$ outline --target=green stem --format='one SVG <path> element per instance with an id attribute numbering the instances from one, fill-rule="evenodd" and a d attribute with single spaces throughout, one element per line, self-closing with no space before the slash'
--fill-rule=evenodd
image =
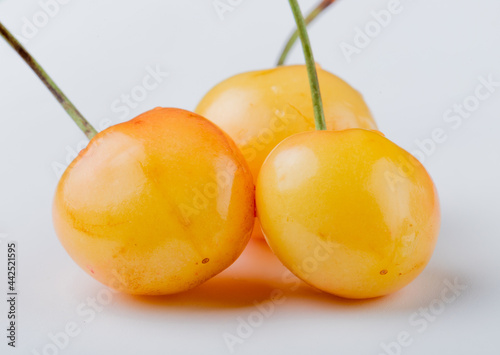
<path id="1" fill-rule="evenodd" d="M 0 34 L 32 69 L 50 91 L 70 116 L 77 125 L 88 138 L 91 139 L 98 133 L 94 128 L 83 116 L 59 88 L 39 64 L 27 51 L 19 42 L 0 21 Z"/>
<path id="2" fill-rule="evenodd" d="M 323 0 L 306 16 L 305 21 L 307 27 L 311 22 L 312 22 L 327 8 L 335 2 L 335 0 Z M 278 61 L 277 66 L 283 66 L 289 54 L 295 43 L 299 37 L 299 31 L 295 30 L 286 44 Z"/>
<path id="3" fill-rule="evenodd" d="M 315 123 L 317 130 L 326 130 L 326 126 L 319 83 L 313 54 L 304 18 L 297 2 L 297 0 L 289 0 L 290 5 L 298 28 L 299 36 L 301 40 L 309 78 L 313 103 Z"/>

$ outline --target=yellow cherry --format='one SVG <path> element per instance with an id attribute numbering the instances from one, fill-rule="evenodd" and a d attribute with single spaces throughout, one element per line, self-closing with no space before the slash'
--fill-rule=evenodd
<path id="1" fill-rule="evenodd" d="M 227 79 L 210 90 L 197 107 L 196 112 L 212 121 L 230 135 L 241 150 L 249 165 L 255 180 L 262 164 L 267 156 L 278 143 L 290 136 L 297 133 L 314 130 L 315 126 L 313 106 L 306 65 L 277 67 L 273 69 L 240 74 Z M 377 129 L 376 123 L 361 95 L 341 78 L 317 67 L 324 105 L 327 130 L 337 130 L 356 128 Z M 261 235 L 260 227 L 256 224 L 254 235 Z"/>
<path id="2" fill-rule="evenodd" d="M 308 132 L 295 135 L 285 140 L 276 147 L 263 164 L 258 179 L 256 191 L 257 210 L 266 239 L 273 251 L 287 268 L 304 281 L 319 289 L 338 296 L 355 299 L 377 297 L 395 292 L 409 283 L 420 274 L 430 259 L 437 240 L 440 223 L 440 213 L 438 197 L 434 184 L 423 166 L 407 152 L 376 132 L 359 129 L 352 129 L 337 132 L 325 131 Z"/>
<path id="3" fill-rule="evenodd" d="M 64 173 L 57 188 L 53 208 L 54 225 L 61 243 L 77 264 L 93 277 L 104 284 L 129 294 L 154 295 L 170 294 L 187 290 L 202 283 L 231 265 L 242 252 L 251 235 L 254 221 L 254 185 L 248 166 L 235 144 L 225 133 L 212 123 L 200 116 L 183 110 L 158 108 L 143 114 L 132 120 L 109 128 L 95 136 Z"/>

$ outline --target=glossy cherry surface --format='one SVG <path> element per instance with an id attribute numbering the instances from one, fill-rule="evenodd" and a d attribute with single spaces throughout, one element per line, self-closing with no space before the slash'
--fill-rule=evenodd
<path id="1" fill-rule="evenodd" d="M 284 139 L 294 134 L 315 129 L 313 106 L 306 65 L 294 65 L 259 71 L 243 73 L 232 77 L 222 82 L 209 91 L 199 104 L 195 112 L 214 122 L 231 136 L 240 149 L 248 162 L 255 180 L 262 164 L 274 147 Z M 322 93 L 327 129 L 336 130 L 354 128 L 377 129 L 376 124 L 365 102 L 359 92 L 337 76 L 317 66 L 319 81 Z M 262 235 L 257 222 L 254 235 Z"/>
<path id="2" fill-rule="evenodd" d="M 377 132 L 359 129 L 352 129 L 338 132 L 322 131 L 308 132 L 295 135 L 280 143 L 263 164 L 257 183 L 256 196 L 258 214 L 267 240 L 274 253 L 293 273 L 306 282 L 324 291 L 347 298 L 369 298 L 385 295 L 401 289 L 420 274 L 430 259 L 437 240 L 440 222 L 439 202 L 435 186 L 423 166 L 408 153 Z"/>
<path id="3" fill-rule="evenodd" d="M 232 140 L 211 122 L 196 114 L 182 110 L 157 108 L 127 122 L 109 128 L 95 136 L 64 173 L 57 188 L 53 208 L 53 218 L 57 234 L 64 247 L 81 268 L 100 282 L 126 293 L 148 295 L 171 294 L 195 287 L 230 266 L 244 249 L 251 235 L 254 221 L 254 185 L 247 163 Z"/>

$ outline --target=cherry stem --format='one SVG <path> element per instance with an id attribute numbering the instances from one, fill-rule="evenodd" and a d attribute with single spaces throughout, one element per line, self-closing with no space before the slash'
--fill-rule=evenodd
<path id="1" fill-rule="evenodd" d="M 322 12 L 337 0 L 322 0 L 305 18 L 306 27 L 317 18 Z M 289 54 L 295 43 L 299 37 L 299 31 L 295 30 L 289 39 L 283 50 L 281 55 L 278 61 L 277 66 L 283 66 Z"/>
<path id="2" fill-rule="evenodd" d="M 0 21 L 0 34 L 21 57 L 26 62 L 54 96 L 77 125 L 88 138 L 91 139 L 98 133 L 95 129 L 83 116 L 54 82 L 41 66 L 39 64 L 28 52 L 21 44 Z"/>
<path id="3" fill-rule="evenodd" d="M 313 103 L 314 115 L 316 127 L 317 130 L 326 130 L 326 126 L 319 83 L 313 54 L 304 18 L 298 4 L 297 0 L 289 0 L 290 5 L 296 22 L 303 49 L 310 85 Z"/>

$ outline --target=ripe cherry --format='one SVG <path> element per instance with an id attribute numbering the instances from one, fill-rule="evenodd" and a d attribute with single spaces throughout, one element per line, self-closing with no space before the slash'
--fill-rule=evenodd
<path id="1" fill-rule="evenodd" d="M 212 123 L 198 115 L 183 110 L 157 108 L 127 122 L 113 126 L 98 134 L 70 165 L 60 180 L 55 196 L 53 214 L 56 231 L 62 244 L 75 261 L 89 274 L 103 283 L 127 293 L 152 295 L 176 293 L 196 286 L 217 274 L 233 263 L 242 252 L 251 235 L 254 215 L 254 202 L 253 181 L 245 160 L 231 139 Z"/>
<path id="2" fill-rule="evenodd" d="M 113 126 L 99 133 L 91 126 L 38 64 L 0 22 L 0 33 L 32 68 L 58 100 L 90 140 L 89 144 L 68 167 L 58 185 L 53 206 L 54 225 L 60 241 L 77 264 L 93 277 L 106 285 L 130 294 L 151 295 L 169 294 L 184 291 L 199 285 L 231 265 L 243 250 L 251 236 L 254 220 L 254 187 L 252 175 L 244 158 L 230 137 L 214 124 L 199 115 L 178 109 L 155 109 L 127 122 Z"/>
<path id="3" fill-rule="evenodd" d="M 306 67 L 302 65 L 284 66 L 268 70 L 240 74 L 226 80 L 214 87 L 201 101 L 195 111 L 215 123 L 231 136 L 241 150 L 249 165 L 255 180 L 264 160 L 276 145 L 286 138 L 294 134 L 314 130 L 314 112 Z M 376 123 L 361 95 L 347 83 L 329 72 L 319 69 L 318 74 L 323 97 L 326 116 L 326 125 L 329 130 L 338 130 L 352 128 L 377 129 Z M 262 235 L 257 223 L 253 233 L 257 236 Z"/>
<path id="4" fill-rule="evenodd" d="M 433 182 L 422 165 L 408 153 L 376 132 L 359 129 L 351 129 L 337 132 L 319 131 L 297 134 L 280 143 L 267 159 L 262 168 L 258 180 L 256 197 L 259 216 L 266 238 L 271 248 L 287 268 L 304 281 L 324 291 L 347 298 L 367 298 L 380 296 L 396 291 L 411 282 L 424 268 L 430 259 L 436 243 L 440 222 L 439 200 Z"/>
<path id="5" fill-rule="evenodd" d="M 434 184 L 423 166 L 408 153 L 377 132 L 361 129 L 350 129 L 336 132 L 326 131 L 320 92 L 311 49 L 300 10 L 296 0 L 289 0 L 300 32 L 309 73 L 318 131 L 295 134 L 278 144 L 264 162 L 258 178 L 256 192 L 257 210 L 266 239 L 275 254 L 294 274 L 314 287 L 339 296 L 350 298 L 367 298 L 385 295 L 400 289 L 413 280 L 424 268 L 431 257 L 438 236 L 440 221 L 439 202 Z"/>

